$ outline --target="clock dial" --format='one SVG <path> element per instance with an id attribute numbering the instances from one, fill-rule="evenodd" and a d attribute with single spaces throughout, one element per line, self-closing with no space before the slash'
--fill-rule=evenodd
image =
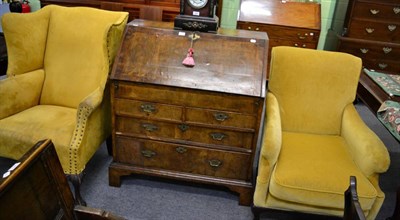
<path id="1" fill-rule="evenodd" d="M 188 0 L 189 5 L 195 9 L 200 9 L 207 5 L 208 0 Z"/>

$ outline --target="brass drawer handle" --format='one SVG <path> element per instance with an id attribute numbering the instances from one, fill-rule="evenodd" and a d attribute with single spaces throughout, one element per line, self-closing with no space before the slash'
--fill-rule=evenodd
<path id="1" fill-rule="evenodd" d="M 258 31 L 259 31 L 259 28 L 257 26 L 255 30 Z"/>
<path id="2" fill-rule="evenodd" d="M 209 160 L 209 165 L 214 168 L 217 168 L 221 166 L 222 165 L 222 161 L 221 161 L 217 159 L 211 159 L 213 160 Z"/>
<path id="3" fill-rule="evenodd" d="M 293 45 L 296 47 L 300 46 L 296 43 Z"/>
<path id="4" fill-rule="evenodd" d="M 399 14 L 400 12 L 400 7 L 395 7 L 394 6 L 393 11 L 395 14 Z"/>
<path id="5" fill-rule="evenodd" d="M 307 47 L 306 44 L 303 44 L 302 47 L 305 48 Z"/>
<path id="6" fill-rule="evenodd" d="M 150 113 L 154 113 L 156 111 L 156 107 L 154 105 L 150 104 L 141 104 L 141 105 L 140 107 L 143 112 Z"/>
<path id="7" fill-rule="evenodd" d="M 248 30 L 251 30 L 252 29 L 251 26 L 248 26 Z"/>
<path id="8" fill-rule="evenodd" d="M 392 50 L 392 48 L 388 47 L 383 47 L 383 52 L 386 54 L 390 53 Z"/>
<path id="9" fill-rule="evenodd" d="M 158 130 L 158 127 L 156 125 L 147 123 L 143 123 L 145 124 L 142 124 L 142 126 L 146 131 L 150 131 L 150 132 Z"/>
<path id="10" fill-rule="evenodd" d="M 211 133 L 210 136 L 211 136 L 213 140 L 217 140 L 220 141 L 224 139 L 224 138 L 228 136 L 223 133 Z"/>
<path id="11" fill-rule="evenodd" d="M 299 39 L 303 40 L 307 38 L 305 36 L 301 36 L 301 34 L 299 33 L 297 34 Z"/>
<path id="12" fill-rule="evenodd" d="M 176 147 L 176 152 L 183 154 L 183 153 L 187 152 L 187 149 L 185 147 L 179 146 L 180 147 Z"/>
<path id="13" fill-rule="evenodd" d="M 366 32 L 369 34 L 373 33 L 374 31 L 374 29 L 372 28 L 365 28 Z"/>
<path id="14" fill-rule="evenodd" d="M 392 32 L 393 31 L 398 27 L 395 25 L 388 25 L 388 30 Z"/>
<path id="15" fill-rule="evenodd" d="M 370 9 L 370 13 L 374 15 L 378 14 L 380 11 L 375 9 Z"/>
<path id="16" fill-rule="evenodd" d="M 364 54 L 365 54 L 370 50 L 365 48 L 364 48 L 360 48 L 360 51 Z"/>
<path id="17" fill-rule="evenodd" d="M 381 69 L 385 69 L 388 65 L 384 63 L 379 63 L 378 65 Z"/>
<path id="18" fill-rule="evenodd" d="M 214 118 L 218 121 L 224 121 L 230 117 L 228 115 L 224 113 L 219 112 L 214 114 Z"/>
<path id="19" fill-rule="evenodd" d="M 150 158 L 156 155 L 157 154 L 153 151 L 149 150 L 142 150 L 141 153 L 144 157 Z"/>
<path id="20" fill-rule="evenodd" d="M 180 124 L 179 126 L 178 124 L 178 128 L 183 132 L 184 132 L 189 129 L 189 125 L 184 124 Z"/>

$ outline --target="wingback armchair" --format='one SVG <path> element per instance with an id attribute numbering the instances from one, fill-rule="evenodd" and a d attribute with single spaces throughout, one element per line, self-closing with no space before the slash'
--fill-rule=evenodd
<path id="1" fill-rule="evenodd" d="M 375 219 L 384 199 L 384 194 L 379 186 L 379 174 L 384 172 L 388 169 L 390 161 L 388 151 L 380 139 L 365 124 L 358 114 L 353 103 L 361 70 L 361 59 L 345 53 L 322 51 L 290 47 L 273 47 L 272 52 L 269 83 L 266 104 L 266 113 L 263 138 L 260 153 L 254 198 L 254 214 L 257 219 L 260 208 L 284 210 L 333 216 L 343 216 L 344 204 L 344 193 L 348 186 L 349 176 L 356 176 L 359 201 L 367 219 Z"/>
<path id="2" fill-rule="evenodd" d="M 64 171 L 70 178 L 75 187 L 75 195 L 78 203 L 85 204 L 79 191 L 82 174 L 86 164 L 104 140 L 110 135 L 111 125 L 109 95 L 106 88 L 108 76 L 128 18 L 128 12 L 115 12 L 83 7 L 65 7 L 49 5 L 36 12 L 27 14 L 10 13 L 3 15 L 2 26 L 5 36 L 8 54 L 8 61 L 7 78 L 0 81 L 0 156 L 14 159 L 18 159 L 25 153 L 39 140 L 46 139 L 52 139 Z"/>

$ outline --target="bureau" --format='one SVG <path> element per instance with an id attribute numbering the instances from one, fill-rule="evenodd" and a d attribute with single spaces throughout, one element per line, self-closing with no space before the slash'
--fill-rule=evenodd
<path id="1" fill-rule="evenodd" d="M 119 53 L 116 58 L 111 75 L 111 86 L 113 154 L 113 161 L 109 168 L 109 185 L 120 186 L 122 176 L 133 174 L 140 174 L 201 183 L 221 185 L 239 194 L 239 204 L 250 205 L 253 194 L 253 166 L 262 119 L 266 85 L 265 67 L 267 62 L 268 39 L 266 33 L 237 30 L 219 30 L 217 34 L 173 30 L 173 23 L 134 20 L 128 24 Z M 192 44 L 194 51 L 195 67 L 187 67 L 181 64 Z M 196 40 L 191 44 L 193 33 Z"/>
<path id="2" fill-rule="evenodd" d="M 338 42 L 336 50 L 352 54 L 361 58 L 363 62 L 363 66 L 368 69 L 386 73 L 400 74 L 400 0 L 388 0 L 384 1 L 376 0 L 349 0 L 342 30 L 335 30 L 338 40 Z M 357 91 L 357 95 L 372 111 L 376 112 L 383 101 L 397 98 L 387 94 L 366 75 L 362 73 L 360 78 L 360 82 Z M 337 5 L 336 10 L 339 10 Z"/>
<path id="3" fill-rule="evenodd" d="M 269 55 L 272 48 L 276 46 L 290 46 L 317 49 L 321 26 L 321 19 L 320 4 L 310 3 L 305 3 L 285 1 L 275 0 L 241 0 L 240 12 L 237 24 L 237 29 L 260 31 L 268 33 L 269 41 Z"/>

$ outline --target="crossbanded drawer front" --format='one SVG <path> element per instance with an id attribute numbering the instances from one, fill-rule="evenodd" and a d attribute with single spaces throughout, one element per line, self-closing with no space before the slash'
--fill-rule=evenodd
<path id="1" fill-rule="evenodd" d="M 395 73 L 399 73 L 400 71 L 400 60 L 398 61 L 389 60 L 375 59 L 364 59 L 363 62 L 364 67 L 378 71 L 389 72 Z"/>
<path id="2" fill-rule="evenodd" d="M 251 162 L 250 154 L 224 151 L 195 147 L 187 145 L 179 145 L 156 141 L 118 137 L 116 141 L 116 147 L 117 155 L 115 160 L 122 163 L 126 163 L 148 168 L 152 168 L 183 172 L 226 178 L 248 180 L 248 166 Z"/>
<path id="3" fill-rule="evenodd" d="M 177 105 L 195 107 L 214 109 L 240 112 L 252 114 L 257 114 L 258 110 L 262 104 L 262 99 L 258 97 L 240 96 L 223 93 L 199 91 L 187 89 L 176 88 L 168 87 L 154 86 L 139 84 L 124 83 L 120 82 L 114 92 L 114 96 L 117 98 L 124 98 L 138 100 L 144 100 L 149 102 L 162 103 L 173 105 Z"/>
<path id="4" fill-rule="evenodd" d="M 400 44 L 395 44 L 375 42 L 370 42 L 370 43 L 363 41 L 362 42 L 348 41 L 341 41 L 340 51 L 349 53 L 357 56 L 361 58 L 372 59 L 398 60 L 400 56 Z"/>
<path id="5" fill-rule="evenodd" d="M 116 98 L 114 101 L 115 114 L 120 115 L 125 115 L 135 117 L 143 117 L 155 119 L 162 119 L 166 120 L 177 121 L 177 122 L 181 121 L 183 110 L 181 106 L 170 105 L 141 101 L 124 99 L 120 99 Z"/>
<path id="6" fill-rule="evenodd" d="M 180 140 L 206 144 L 222 145 L 232 147 L 251 149 L 253 137 L 254 133 L 208 128 L 184 124 L 162 122 L 160 121 L 142 120 L 134 118 L 129 118 L 117 117 L 115 124 L 116 133 L 118 134 L 152 139 L 172 141 L 180 141 Z"/>
<path id="7" fill-rule="evenodd" d="M 271 39 L 280 38 L 295 41 L 302 41 L 307 42 L 318 41 L 319 33 L 319 31 L 310 29 L 300 28 L 293 28 L 274 25 L 266 25 L 251 23 L 239 22 L 239 28 L 241 29 L 255 31 L 263 31 L 268 33 L 268 36 L 271 41 Z"/>
<path id="8" fill-rule="evenodd" d="M 353 10 L 353 17 L 356 18 L 377 19 L 391 20 L 400 19 L 400 2 L 398 5 L 392 4 L 386 4 L 388 5 L 381 4 L 386 2 L 382 1 L 379 1 L 379 3 L 373 3 L 363 2 L 357 1 Z"/>
<path id="9" fill-rule="evenodd" d="M 376 40 L 378 39 L 382 41 L 386 41 L 394 43 L 395 42 L 400 42 L 400 22 L 381 22 L 377 21 L 375 22 L 362 20 L 352 19 L 351 23 L 349 28 L 348 37 L 357 38 L 368 40 Z"/>
<path id="10" fill-rule="evenodd" d="M 304 48 L 315 49 L 317 48 L 317 42 L 303 42 L 299 40 L 295 41 L 284 39 L 270 39 L 269 44 L 270 48 L 277 46 L 288 46 Z"/>
<path id="11" fill-rule="evenodd" d="M 242 128 L 255 130 L 257 120 L 256 115 L 241 114 L 233 112 L 219 111 L 205 109 L 195 108 L 186 108 L 186 114 L 185 121 L 189 123 L 208 124 L 212 125 L 216 125 L 230 127 Z"/>

